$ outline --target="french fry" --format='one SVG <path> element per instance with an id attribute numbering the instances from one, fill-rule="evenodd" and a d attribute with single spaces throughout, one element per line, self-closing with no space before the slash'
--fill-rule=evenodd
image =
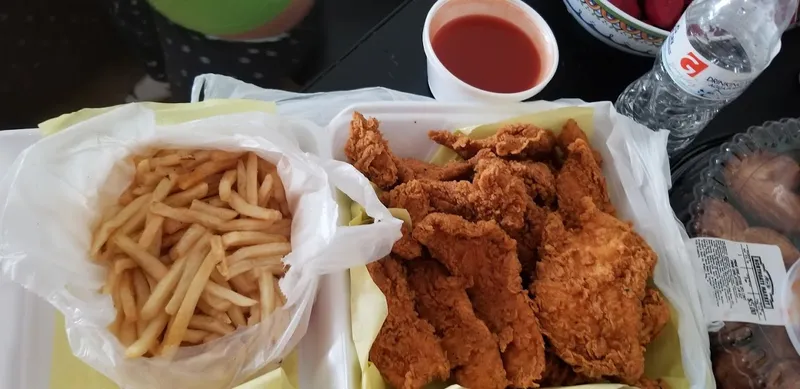
<path id="1" fill-rule="evenodd" d="M 258 204 L 258 166 L 257 161 L 258 157 L 253 153 L 251 152 L 247 154 L 246 161 L 246 177 L 247 181 L 246 186 L 246 194 L 244 198 L 250 205 L 257 206 Z"/>
<path id="2" fill-rule="evenodd" d="M 135 178 L 135 182 L 142 185 L 145 181 L 145 176 L 151 171 L 150 160 L 148 159 L 142 159 L 136 166 Z"/>
<path id="3" fill-rule="evenodd" d="M 240 160 L 238 160 L 236 165 L 237 177 L 236 183 L 237 187 L 237 191 L 240 196 L 246 196 L 246 188 L 247 178 L 246 169 L 244 163 Z"/>
<path id="4" fill-rule="evenodd" d="M 236 165 L 237 161 L 240 161 L 236 158 L 233 159 L 221 160 L 216 161 L 212 160 L 205 162 L 187 174 L 178 177 L 177 186 L 183 190 L 186 190 L 202 181 L 207 177 L 212 175 L 229 169 Z"/>
<path id="5" fill-rule="evenodd" d="M 283 229 L 277 229 L 272 226 L 277 222 L 264 220 L 244 219 L 235 219 L 223 223 L 216 227 L 216 230 L 223 232 L 246 231 L 262 231 L 267 232 L 272 230 L 281 231 Z"/>
<path id="6" fill-rule="evenodd" d="M 233 159 L 237 159 L 244 155 L 244 152 L 233 152 L 218 150 L 211 150 L 210 153 L 210 159 L 217 161 Z"/>
<path id="7" fill-rule="evenodd" d="M 139 317 L 133 291 L 132 280 L 132 276 L 128 270 L 120 275 L 119 296 L 121 307 L 125 315 L 125 321 L 128 322 L 135 323 Z"/>
<path id="8" fill-rule="evenodd" d="M 291 221 L 283 186 L 278 177 L 276 167 L 251 152 L 234 152 L 215 150 L 162 149 L 131 157 L 135 168 L 133 180 L 114 206 L 105 211 L 94 231 L 90 249 L 93 258 L 108 269 L 102 292 L 112 297 L 117 316 L 109 328 L 126 348 L 127 358 L 163 356 L 169 358 L 181 347 L 211 342 L 241 327 L 265 321 L 285 301 L 275 280 L 286 272 L 283 257 L 291 251 Z"/>
<path id="9" fill-rule="evenodd" d="M 244 274 L 240 274 L 240 275 L 232 277 L 228 280 L 230 284 L 234 290 L 242 295 L 257 291 L 257 286 L 252 283 L 248 281 Z"/>
<path id="10" fill-rule="evenodd" d="M 94 256 L 98 254 L 100 250 L 115 230 L 124 224 L 137 213 L 137 212 L 148 204 L 152 198 L 151 194 L 138 197 L 126 206 L 115 216 L 102 224 L 99 228 L 94 237 L 90 252 Z"/>
<path id="11" fill-rule="evenodd" d="M 261 320 L 260 305 L 253 305 L 255 306 L 251 307 L 250 314 L 247 321 L 247 326 L 251 327 L 259 323 L 260 323 Z"/>
<path id="12" fill-rule="evenodd" d="M 113 272 L 120 275 L 127 270 L 139 268 L 138 267 L 137 263 L 133 260 L 127 257 L 118 257 L 114 259 L 113 264 Z"/>
<path id="13" fill-rule="evenodd" d="M 164 217 L 159 215 L 151 214 L 147 216 L 144 229 L 139 239 L 138 244 L 143 247 L 150 247 L 155 240 L 157 235 L 158 235 L 160 239 L 161 234 L 159 232 L 162 227 L 164 221 Z"/>
<path id="14" fill-rule="evenodd" d="M 285 236 L 274 234 L 270 234 L 259 231 L 234 231 L 222 235 L 222 240 L 224 247 L 228 248 L 232 247 L 247 246 L 271 243 L 279 243 L 288 241 Z"/>
<path id="15" fill-rule="evenodd" d="M 140 269 L 132 270 L 132 283 L 138 312 L 141 313 L 142 309 L 149 298 L 150 294 L 150 287 L 144 274 Z M 141 337 L 148 323 L 148 321 L 141 318 L 141 314 L 140 313 L 137 323 L 137 336 Z"/>
<path id="16" fill-rule="evenodd" d="M 162 242 L 161 247 L 162 250 L 171 250 L 183 237 L 188 230 L 189 229 L 185 229 L 179 231 L 175 233 L 169 234 L 162 238 Z"/>
<path id="17" fill-rule="evenodd" d="M 210 250 L 209 246 L 210 234 L 205 233 L 198 241 L 190 251 L 186 258 L 186 264 L 182 275 L 176 288 L 165 309 L 168 314 L 175 315 L 178 311 L 182 302 L 184 299 L 192 281 L 204 260 Z"/>
<path id="18" fill-rule="evenodd" d="M 180 151 L 175 152 L 175 153 L 161 157 L 155 157 L 151 159 L 150 165 L 154 168 L 166 166 L 172 166 L 179 165 L 181 162 L 193 159 L 188 152 Z"/>
<path id="19" fill-rule="evenodd" d="M 243 198 L 233 191 L 230 195 L 230 201 L 229 203 L 234 210 L 243 215 L 257 219 L 272 221 L 282 220 L 282 215 L 280 212 L 270 209 L 260 207 L 249 203 Z"/>
<path id="20" fill-rule="evenodd" d="M 218 195 L 219 191 L 219 185 L 221 181 L 223 174 L 221 173 L 217 173 L 206 178 L 202 181 L 208 184 L 209 188 L 207 196 L 214 196 Z"/>
<path id="21" fill-rule="evenodd" d="M 162 354 L 168 357 L 174 354 L 182 341 L 187 330 L 194 311 L 205 286 L 212 285 L 217 285 L 208 282 L 210 276 L 216 265 L 221 259 L 219 251 L 211 249 L 205 257 L 201 265 L 192 279 L 181 305 L 166 333 L 162 345 Z M 220 239 L 217 235 L 211 239 Z"/>
<path id="22" fill-rule="evenodd" d="M 207 331 L 191 329 L 187 329 L 182 341 L 195 344 L 199 344 L 204 342 L 204 338 L 211 334 Z"/>
<path id="23" fill-rule="evenodd" d="M 197 167 L 210 160 L 211 154 L 210 150 L 202 150 L 191 153 L 191 158 L 182 162 L 181 161 L 181 166 L 188 170 L 194 169 Z"/>
<path id="24" fill-rule="evenodd" d="M 254 305 L 259 302 L 236 292 L 230 289 L 215 283 L 207 283 L 205 288 L 208 292 L 217 297 L 222 298 L 236 305 L 244 307 L 248 307 Z"/>
<path id="25" fill-rule="evenodd" d="M 276 310 L 284 306 L 286 302 L 285 296 L 283 294 L 281 290 L 278 282 L 274 282 L 275 296 L 275 304 Z"/>
<path id="26" fill-rule="evenodd" d="M 220 199 L 226 202 L 229 200 L 232 186 L 237 180 L 237 170 L 227 170 L 223 175 L 219 185 L 218 192 Z"/>
<path id="27" fill-rule="evenodd" d="M 163 225 L 164 232 L 168 234 L 174 234 L 184 230 L 188 227 L 189 223 L 185 223 L 174 219 L 165 218 Z"/>
<path id="28" fill-rule="evenodd" d="M 194 200 L 203 198 L 207 196 L 209 188 L 207 183 L 202 182 L 184 191 L 173 194 L 166 198 L 163 202 L 172 207 L 183 207 L 189 205 Z"/>
<path id="29" fill-rule="evenodd" d="M 217 310 L 208 304 L 201 295 L 201 299 L 199 302 L 198 300 L 197 309 L 205 315 L 213 318 L 221 322 L 226 324 L 230 324 L 231 322 L 230 318 L 224 312 Z"/>
<path id="30" fill-rule="evenodd" d="M 215 333 L 210 333 L 203 339 L 203 343 L 209 343 L 214 341 L 222 337 L 222 335 Z"/>
<path id="31" fill-rule="evenodd" d="M 242 308 L 236 305 L 232 305 L 227 311 L 228 316 L 237 329 L 247 325 L 247 323 L 243 313 Z"/>
<path id="32" fill-rule="evenodd" d="M 141 317 L 145 320 L 150 320 L 156 317 L 159 313 L 163 311 L 174 291 L 183 272 L 186 260 L 177 260 L 172 266 L 165 277 L 160 280 L 152 290 L 149 297 L 141 310 Z"/>
<path id="33" fill-rule="evenodd" d="M 242 260 L 260 257 L 264 257 L 281 256 L 286 255 L 291 252 L 291 244 L 286 242 L 281 242 L 279 243 L 269 243 L 245 247 L 236 250 L 232 255 L 228 256 L 229 265 L 231 266 L 236 263 Z"/>
<path id="34" fill-rule="evenodd" d="M 153 256 L 145 249 L 126 236 L 122 235 L 116 235 L 113 239 L 115 244 L 124 252 L 137 262 L 142 269 L 157 280 L 161 280 L 166 275 L 168 271 L 167 267 L 157 258 Z"/>
<path id="35" fill-rule="evenodd" d="M 215 196 L 213 197 L 209 197 L 202 200 L 204 202 L 211 206 L 212 206 L 225 209 L 230 209 L 230 208 L 229 204 L 225 201 L 223 201 L 219 196 Z"/>
<path id="36" fill-rule="evenodd" d="M 225 275 L 226 279 L 229 279 L 245 273 L 254 269 L 263 268 L 273 274 L 279 275 L 283 273 L 283 266 L 282 262 L 283 256 L 272 256 L 268 257 L 248 259 L 239 261 L 233 264 L 228 267 L 227 275 Z"/>
<path id="37" fill-rule="evenodd" d="M 136 298 L 137 308 L 140 313 L 145 303 L 149 298 L 150 296 L 150 287 L 144 274 L 141 269 L 137 269 L 132 272 L 132 279 L 133 289 L 135 293 Z"/>
<path id="38" fill-rule="evenodd" d="M 189 323 L 189 328 L 203 330 L 220 334 L 225 335 L 235 331 L 233 327 L 218 320 L 209 316 L 201 315 L 193 315 Z"/>
<path id="39" fill-rule="evenodd" d="M 260 300 L 261 308 L 260 306 L 261 322 L 265 322 L 275 309 L 274 282 L 274 276 L 266 270 L 261 269 L 258 279 L 260 296 Z"/>
<path id="40" fill-rule="evenodd" d="M 260 231 L 270 234 L 276 234 L 281 235 L 287 237 L 287 238 L 291 236 L 291 219 L 282 219 L 275 222 L 271 225 L 266 227 Z"/>
<path id="41" fill-rule="evenodd" d="M 170 257 L 174 260 L 185 255 L 206 232 L 206 228 L 199 224 L 192 224 L 186 231 L 178 242 L 170 249 L 169 253 Z"/>
<path id="42" fill-rule="evenodd" d="M 162 312 L 153 320 L 149 322 L 142 333 L 136 341 L 129 344 L 125 351 L 125 358 L 135 358 L 145 355 L 149 349 L 153 348 L 158 341 L 158 337 L 161 335 L 169 320 L 169 316 L 165 313 Z"/>
<path id="43" fill-rule="evenodd" d="M 272 194 L 273 184 L 273 176 L 268 174 L 265 177 L 260 187 L 259 187 L 257 195 L 258 197 L 257 205 L 263 208 L 267 207 L 267 205 Z"/>
<path id="44" fill-rule="evenodd" d="M 155 184 L 150 184 L 152 185 L 145 185 L 139 186 L 133 189 L 132 194 L 135 196 L 140 196 L 144 194 L 152 193 L 155 189 Z"/>
<path id="45" fill-rule="evenodd" d="M 185 208 L 173 208 L 163 203 L 157 202 L 151 205 L 150 210 L 151 212 L 165 217 L 171 219 L 190 224 L 197 223 L 212 229 L 223 224 L 225 221 L 217 217 L 209 215 L 205 213 Z"/>
<path id="46" fill-rule="evenodd" d="M 120 333 L 119 338 L 122 344 L 127 347 L 134 343 L 137 337 L 136 326 L 136 322 L 123 321 L 120 326 Z"/>
<path id="47" fill-rule="evenodd" d="M 206 302 L 214 311 L 219 312 L 225 312 L 233 304 L 227 300 L 217 296 L 211 293 L 204 289 L 204 291 L 201 296 L 202 301 Z"/>
<path id="48" fill-rule="evenodd" d="M 189 209 L 208 214 L 208 215 L 216 217 L 224 221 L 228 221 L 235 218 L 240 215 L 235 210 L 216 207 L 208 204 L 199 200 L 194 200 L 191 204 Z"/>

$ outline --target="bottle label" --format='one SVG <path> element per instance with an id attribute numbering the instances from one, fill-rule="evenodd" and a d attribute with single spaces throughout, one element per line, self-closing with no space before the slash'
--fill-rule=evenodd
<path id="1" fill-rule="evenodd" d="M 677 85 L 687 92 L 695 96 L 711 100 L 727 100 L 737 97 L 752 82 L 756 75 L 749 73 L 738 73 L 728 70 L 716 65 L 702 55 L 691 46 L 687 32 L 687 25 L 684 14 L 678 22 L 662 47 L 662 60 L 669 75 Z"/>

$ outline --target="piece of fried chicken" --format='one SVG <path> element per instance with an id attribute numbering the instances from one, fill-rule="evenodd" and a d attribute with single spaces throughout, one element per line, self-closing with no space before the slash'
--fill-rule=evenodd
<path id="1" fill-rule="evenodd" d="M 502 157 L 510 157 L 523 159 L 548 160 L 552 158 L 556 143 L 556 136 L 548 130 L 527 124 L 514 123 L 506 125 L 497 130 L 496 134 L 484 139 L 472 139 L 462 134 L 456 134 L 446 130 L 430 131 L 428 135 L 433 141 L 453 150 L 464 159 L 469 159 L 473 157 L 482 149 L 487 149 Z"/>
<path id="2" fill-rule="evenodd" d="M 472 165 L 467 161 L 454 161 L 443 166 L 439 166 L 408 158 L 399 158 L 394 155 L 379 129 L 379 122 L 374 118 L 367 119 L 358 112 L 354 112 L 350 127 L 350 133 L 344 149 L 346 156 L 353 166 L 379 187 L 384 190 L 388 190 L 398 184 L 416 179 L 435 180 L 451 180 L 461 178 L 468 175 L 472 172 Z"/>
<path id="3" fill-rule="evenodd" d="M 536 268 L 536 277 L 531 288 L 534 295 L 542 330 L 552 346 L 552 350 L 578 373 L 593 379 L 616 377 L 624 383 L 634 385 L 644 374 L 644 348 L 641 342 L 643 330 L 643 301 L 646 295 L 646 283 L 656 263 L 656 255 L 643 238 L 632 230 L 632 226 L 598 209 L 591 197 L 584 197 L 577 217 L 578 228 L 568 231 L 558 213 L 549 213 L 544 229 L 539 261 Z"/>
<path id="4" fill-rule="evenodd" d="M 465 289 L 467 283 L 465 279 L 451 276 L 439 262 L 431 259 L 421 259 L 416 261 L 406 263 L 409 283 L 416 296 L 416 306 L 420 316 L 432 324 L 441 339 L 441 343 L 449 360 L 455 382 L 466 388 L 505 389 L 508 383 L 497 343 L 484 322 L 477 318 Z"/>
<path id="5" fill-rule="evenodd" d="M 643 327 L 640 339 L 642 345 L 647 345 L 653 341 L 659 334 L 670 318 L 670 309 L 666 301 L 659 291 L 653 288 L 648 287 L 644 298 L 642 302 L 643 306 Z"/>
<path id="6" fill-rule="evenodd" d="M 444 380 L 449 377 L 450 365 L 431 324 L 418 316 L 415 309 L 414 294 L 409 286 L 405 270 L 399 261 L 391 257 L 386 257 L 378 261 L 368 264 L 367 267 L 373 280 L 385 296 L 388 308 L 388 314 L 370 350 L 370 359 L 389 383 L 396 389 L 417 389 L 435 380 Z"/>
<path id="7" fill-rule="evenodd" d="M 582 140 L 588 144 L 590 144 L 587 136 L 574 119 L 568 119 L 557 138 L 559 148 L 561 149 L 562 153 L 566 154 L 568 151 L 568 146 L 578 139 Z M 598 166 L 602 166 L 603 159 L 599 152 L 593 149 L 593 155 Z"/>
<path id="8" fill-rule="evenodd" d="M 473 283 L 466 289 L 476 314 L 496 337 L 511 386 L 519 388 L 535 387 L 542 376 L 545 364 L 544 343 L 532 302 L 521 285 L 520 264 L 517 259 L 516 242 L 505 233 L 495 221 L 481 221 L 473 223 L 455 215 L 432 213 L 414 225 L 413 237 L 426 246 L 432 256 L 444 265 L 455 276 L 465 278 Z"/>
<path id="9" fill-rule="evenodd" d="M 559 212 L 571 228 L 577 222 L 576 217 L 582 213 L 583 206 L 581 204 L 583 198 L 589 196 L 600 210 L 611 215 L 615 215 L 615 210 L 609 198 L 606 181 L 589 145 L 582 139 L 577 139 L 568 146 L 566 159 L 556 178 L 556 187 Z"/>
<path id="10" fill-rule="evenodd" d="M 555 177 L 551 168 L 546 164 L 540 162 L 528 161 L 521 161 L 502 159 L 488 149 L 484 149 L 479 151 L 470 161 L 475 167 L 476 174 L 495 163 L 501 163 L 510 174 L 521 179 L 524 184 L 529 197 L 538 205 L 547 207 L 554 206 L 556 198 L 556 192 Z"/>
<path id="11" fill-rule="evenodd" d="M 504 229 L 519 230 L 525 226 L 525 216 L 529 200 L 523 181 L 512 174 L 501 159 L 483 159 L 472 182 L 466 181 L 439 181 L 415 180 L 399 185 L 381 197 L 389 207 L 407 209 L 414 224 L 430 213 L 437 212 L 456 214 L 470 220 L 496 220 Z"/>

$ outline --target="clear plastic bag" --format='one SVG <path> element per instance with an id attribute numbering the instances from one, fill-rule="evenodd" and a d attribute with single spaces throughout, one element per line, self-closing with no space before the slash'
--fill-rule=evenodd
<path id="1" fill-rule="evenodd" d="M 20 155 L 0 183 L 0 273 L 46 300 L 64 314 L 69 342 L 74 354 L 124 388 L 229 388 L 277 362 L 291 351 L 305 333 L 321 275 L 331 271 L 343 271 L 353 261 L 363 262 L 386 255 L 400 234 L 400 221 L 393 218 L 372 193 L 361 191 L 363 176 L 346 163 L 325 160 L 304 151 L 319 151 L 319 142 L 301 135 L 318 133 L 322 130 L 308 121 L 258 113 L 245 113 L 213 117 L 170 126 L 157 126 L 153 111 L 138 105 L 127 105 L 72 126 L 31 146 Z M 133 172 L 123 161 L 125 157 L 146 147 L 178 147 L 252 151 L 277 165 L 294 217 L 292 228 L 293 252 L 284 259 L 291 268 L 279 284 L 288 302 L 267 321 L 205 345 L 181 349 L 172 361 L 156 358 L 124 359 L 124 348 L 106 327 L 114 320 L 115 312 L 110 297 L 99 292 L 105 278 L 104 269 L 89 259 L 88 250 L 93 224 L 126 187 Z M 338 226 L 338 211 L 331 186 L 340 188 L 352 198 L 362 200 L 379 223 L 356 231 Z M 359 240 L 350 239 L 355 232 Z"/>

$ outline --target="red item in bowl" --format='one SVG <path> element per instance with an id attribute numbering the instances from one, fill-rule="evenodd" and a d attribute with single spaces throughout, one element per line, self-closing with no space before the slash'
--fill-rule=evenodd
<path id="1" fill-rule="evenodd" d="M 642 16 L 641 9 L 638 3 L 638 0 L 609 0 L 611 4 L 612 4 L 630 16 L 638 19 Z"/>
<path id="2" fill-rule="evenodd" d="M 685 5 L 685 0 L 645 0 L 644 5 L 646 15 L 652 24 L 658 27 L 670 30 L 680 18 L 683 12 Z"/>

